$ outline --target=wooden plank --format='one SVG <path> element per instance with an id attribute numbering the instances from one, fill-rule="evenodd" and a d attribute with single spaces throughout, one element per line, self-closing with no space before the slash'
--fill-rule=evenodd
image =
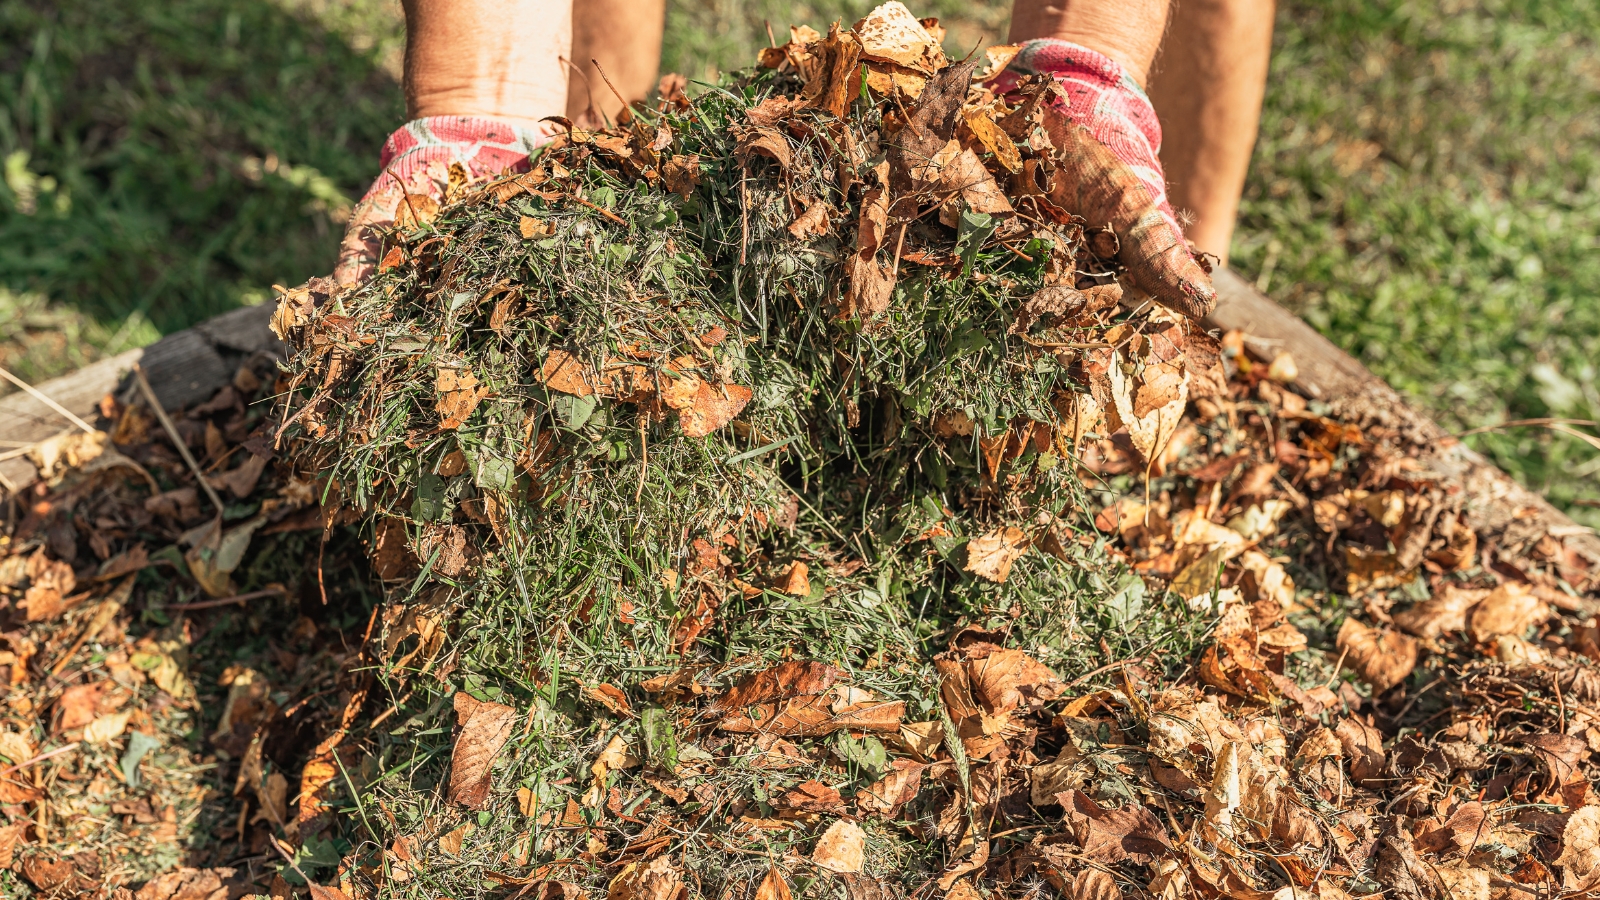
<path id="1" fill-rule="evenodd" d="M 1600 588 L 1600 536 L 1570 519 L 1538 493 L 1524 487 L 1409 404 L 1385 382 L 1316 331 L 1228 269 L 1213 273 L 1219 304 L 1206 323 L 1211 327 L 1245 332 L 1247 349 L 1260 358 L 1271 359 L 1279 350 L 1293 355 L 1299 374 L 1295 387 L 1308 396 L 1327 402 L 1335 416 L 1364 426 L 1377 425 L 1393 429 L 1418 450 L 1418 462 L 1448 490 L 1463 490 L 1468 523 L 1482 535 L 1488 535 L 1500 560 L 1524 559 L 1547 536 L 1590 563 L 1587 584 L 1573 585 L 1581 590 Z"/>
<path id="2" fill-rule="evenodd" d="M 229 381 L 244 358 L 259 351 L 281 356 L 284 348 L 267 326 L 275 304 L 268 303 L 231 311 L 193 327 L 167 336 L 147 347 L 131 350 L 97 362 L 71 373 L 34 387 L 89 423 L 98 419 L 98 404 L 109 393 L 128 401 L 132 396 L 129 374 L 135 362 L 142 366 L 164 408 L 174 411 L 208 398 Z M 74 427 L 42 402 L 20 390 L 0 398 L 0 441 L 33 443 Z M 21 488 L 37 479 L 33 464 L 24 458 L 0 461 L 0 476 Z"/>

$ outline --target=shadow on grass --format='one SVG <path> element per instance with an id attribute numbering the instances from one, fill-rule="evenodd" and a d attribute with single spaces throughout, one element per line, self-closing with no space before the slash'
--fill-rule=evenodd
<path id="1" fill-rule="evenodd" d="M 270 2 L 226 0 L 0 0 L 0 353 L 0 358 L 31 377 L 47 377 L 243 304 L 264 300 L 273 282 L 291 284 L 331 269 L 343 217 L 376 172 L 380 143 L 403 116 L 402 92 L 382 64 L 385 41 L 352 40 L 351 16 L 396 32 L 399 20 L 380 0 L 340 4 L 341 21 L 333 26 Z"/>

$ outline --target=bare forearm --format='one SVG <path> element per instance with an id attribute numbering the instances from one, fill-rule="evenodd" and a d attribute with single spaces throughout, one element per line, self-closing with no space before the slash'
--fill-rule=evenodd
<path id="1" fill-rule="evenodd" d="M 563 114 L 566 106 L 567 72 L 561 60 L 569 56 L 572 40 L 572 0 L 404 0 L 407 30 L 405 87 L 410 118 L 445 115 L 490 117 L 518 125 L 531 125 L 546 116 Z"/>
<path id="2" fill-rule="evenodd" d="M 1105 55 L 1120 64 L 1143 86 L 1160 44 L 1167 19 L 1169 0 L 1034 0 L 1015 0 L 1011 22 L 1010 40 L 1015 43 L 1042 38 L 1071 41 Z"/>

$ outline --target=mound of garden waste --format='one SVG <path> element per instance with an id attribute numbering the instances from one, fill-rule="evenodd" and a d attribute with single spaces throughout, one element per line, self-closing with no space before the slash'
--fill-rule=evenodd
<path id="1" fill-rule="evenodd" d="M 566 130 L 522 172 L 476 184 L 454 171 L 442 202 L 411 196 L 368 282 L 284 290 L 273 325 L 293 349 L 275 384 L 274 418 L 218 436 L 209 456 L 255 467 L 234 512 L 201 510 L 193 476 L 172 451 L 204 430 L 124 426 L 142 407 L 111 408 L 108 447 L 146 474 L 103 463 L 45 490 L 7 538 L 4 583 L 29 625 L 11 633 L 13 695 L 43 711 L 74 691 L 120 691 L 200 719 L 179 762 L 199 773 L 182 834 L 183 864 L 132 896 L 494 897 L 771 900 L 929 896 L 1531 898 L 1581 893 L 1600 885 L 1600 797 L 1589 787 L 1600 742 L 1600 630 L 1592 615 L 1600 570 L 1551 536 L 1485 530 L 1404 429 L 1344 419 L 1295 390 L 1295 360 L 1156 305 L 1126 268 L 1117 233 L 1071 209 L 1045 118 L 1054 84 L 1035 79 L 1000 97 L 984 86 L 1016 48 L 949 61 L 938 25 L 889 2 L 852 28 L 795 29 L 754 68 L 690 97 L 669 77 L 660 103 L 605 131 Z M 0 842 L 34 890 L 130 893 L 150 869 L 114 868 L 101 827 L 34 828 L 66 783 L 34 775 Z M 71 725 L 38 712 L 26 748 L 62 780 L 140 771 L 123 731 L 166 719 L 95 708 L 85 692 Z M 113 503 L 156 511 L 91 548 L 111 560 L 159 524 L 173 571 L 163 589 L 116 567 L 66 604 L 60 579 L 98 564 L 57 538 L 73 510 Z M 188 654 L 195 633 L 255 634 L 200 684 L 227 687 L 224 711 L 160 682 L 226 653 Z M 286 575 L 264 536 L 311 526 L 325 537 Z M 300 612 L 250 616 L 261 571 Z M 322 560 L 355 547 L 358 535 L 375 584 Z M 234 414 L 214 399 L 180 421 Z M 168 602 L 188 584 L 219 601 Z"/>

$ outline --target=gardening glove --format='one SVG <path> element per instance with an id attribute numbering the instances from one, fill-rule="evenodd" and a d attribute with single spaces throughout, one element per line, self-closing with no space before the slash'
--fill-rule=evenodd
<path id="1" fill-rule="evenodd" d="M 383 235 L 392 226 L 407 195 L 423 195 L 437 203 L 443 199 L 451 163 L 459 163 L 471 179 L 489 178 L 506 171 L 527 171 L 529 155 L 551 139 L 547 131 L 516 126 L 487 117 L 435 116 L 413 120 L 389 136 L 379 159 L 383 170 L 353 212 L 341 243 L 339 260 L 333 276 L 337 284 L 355 284 L 370 276 L 377 263 Z"/>
<path id="2" fill-rule="evenodd" d="M 1118 62 L 1080 45 L 1060 40 L 1040 39 L 1027 42 L 992 85 L 1001 94 L 1015 89 L 1022 76 L 1035 73 L 1051 75 L 1062 90 L 1044 109 L 1044 124 L 1058 153 L 1058 166 L 1051 192 L 1052 202 L 1085 218 L 1091 227 L 1109 227 L 1118 237 L 1117 255 L 1136 285 L 1166 307 L 1198 319 L 1214 309 L 1215 295 L 1208 273 L 1187 244 L 1166 195 L 1164 176 L 1158 155 L 1162 132 L 1149 98 Z"/>

